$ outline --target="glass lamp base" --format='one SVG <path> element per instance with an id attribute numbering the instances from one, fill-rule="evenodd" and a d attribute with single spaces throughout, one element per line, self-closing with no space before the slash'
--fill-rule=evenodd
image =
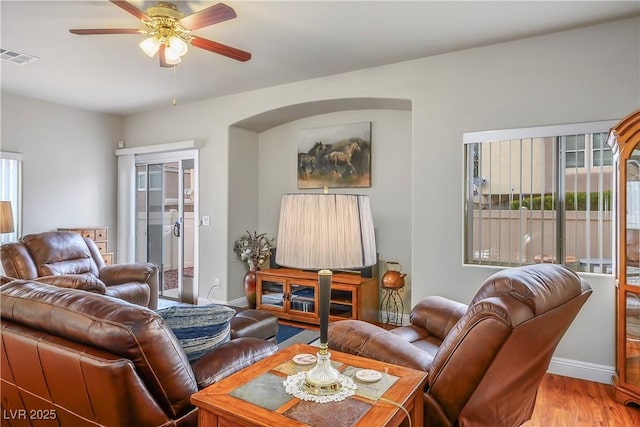
<path id="1" fill-rule="evenodd" d="M 300 388 L 307 393 L 321 396 L 334 394 L 340 391 L 342 387 L 340 379 L 341 374 L 336 369 L 331 366 L 330 359 L 330 354 L 327 350 L 325 343 L 323 349 L 322 345 L 320 350 L 317 354 L 317 362 L 315 367 L 308 371 L 303 383 Z"/>

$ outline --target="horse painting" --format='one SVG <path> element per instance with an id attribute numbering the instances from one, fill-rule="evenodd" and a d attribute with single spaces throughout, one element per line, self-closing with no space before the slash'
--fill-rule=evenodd
<path id="1" fill-rule="evenodd" d="M 302 177 L 307 177 L 311 174 L 317 169 L 320 158 L 325 151 L 327 147 L 320 141 L 314 144 L 310 150 L 306 153 L 298 153 L 298 165 L 299 175 Z"/>
<path id="2" fill-rule="evenodd" d="M 348 187 L 371 187 L 371 122 L 361 122 L 301 130 L 297 156 L 298 164 L 297 182 L 299 188 Z"/>
<path id="3" fill-rule="evenodd" d="M 333 166 L 333 170 L 339 173 L 338 168 L 338 164 L 344 164 L 350 169 L 346 172 L 356 174 L 359 173 L 351 162 L 352 157 L 355 152 L 360 152 L 361 150 L 360 146 L 357 142 L 353 142 L 338 151 L 333 151 L 326 155 L 328 162 Z"/>

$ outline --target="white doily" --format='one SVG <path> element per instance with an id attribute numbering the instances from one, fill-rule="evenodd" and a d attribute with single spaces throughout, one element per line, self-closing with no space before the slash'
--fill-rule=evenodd
<path id="1" fill-rule="evenodd" d="M 357 386 L 350 377 L 342 375 L 339 377 L 342 388 L 336 394 L 322 396 L 311 394 L 306 392 L 301 388 L 306 376 L 306 372 L 300 372 L 296 374 L 288 376 L 283 382 L 286 393 L 290 394 L 299 399 L 306 401 L 313 401 L 317 403 L 326 403 L 334 401 L 341 401 L 355 394 Z"/>

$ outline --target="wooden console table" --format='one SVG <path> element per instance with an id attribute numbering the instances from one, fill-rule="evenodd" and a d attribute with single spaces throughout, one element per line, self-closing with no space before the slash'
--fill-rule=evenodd
<path id="1" fill-rule="evenodd" d="M 256 305 L 258 309 L 269 311 L 280 318 L 306 323 L 319 324 L 318 301 L 318 277 L 316 272 L 285 268 L 262 270 L 256 272 Z M 377 278 L 365 278 L 355 273 L 334 273 L 331 286 L 330 320 L 355 319 L 375 322 L 379 322 L 379 290 Z"/>
<path id="2" fill-rule="evenodd" d="M 383 373 L 383 378 L 377 383 L 363 383 L 353 379 L 358 387 L 355 395 L 339 402 L 319 403 L 302 401 L 286 393 L 282 384 L 287 376 L 314 367 L 296 365 L 292 360 L 294 355 L 302 353 L 316 353 L 318 349 L 308 345 L 298 344 L 287 348 L 228 377 L 192 395 L 191 402 L 199 408 L 198 423 L 199 427 L 228 426 L 305 426 L 311 425 L 320 427 L 355 426 L 365 427 L 374 426 L 399 426 L 406 420 L 406 414 L 399 404 L 410 414 L 412 426 L 423 426 L 423 393 L 427 378 L 425 372 L 348 354 L 332 351 L 332 364 L 345 375 L 353 377 L 359 369 L 372 369 Z"/>

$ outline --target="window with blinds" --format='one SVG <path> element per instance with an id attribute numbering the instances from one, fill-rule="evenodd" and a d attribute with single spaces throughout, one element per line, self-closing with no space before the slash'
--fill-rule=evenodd
<path id="1" fill-rule="evenodd" d="M 10 201 L 13 218 L 14 229 L 14 233 L 0 233 L 0 243 L 5 243 L 15 241 L 22 235 L 21 207 L 22 205 L 22 154 L 10 152 L 0 151 L 0 200 L 5 201 Z"/>
<path id="2" fill-rule="evenodd" d="M 465 160 L 465 263 L 480 265 L 513 266 L 545 262 L 562 263 L 577 271 L 611 273 L 614 223 L 613 174 L 613 158 L 611 150 L 606 143 L 608 132 L 615 121 L 469 133 L 464 134 Z"/>

